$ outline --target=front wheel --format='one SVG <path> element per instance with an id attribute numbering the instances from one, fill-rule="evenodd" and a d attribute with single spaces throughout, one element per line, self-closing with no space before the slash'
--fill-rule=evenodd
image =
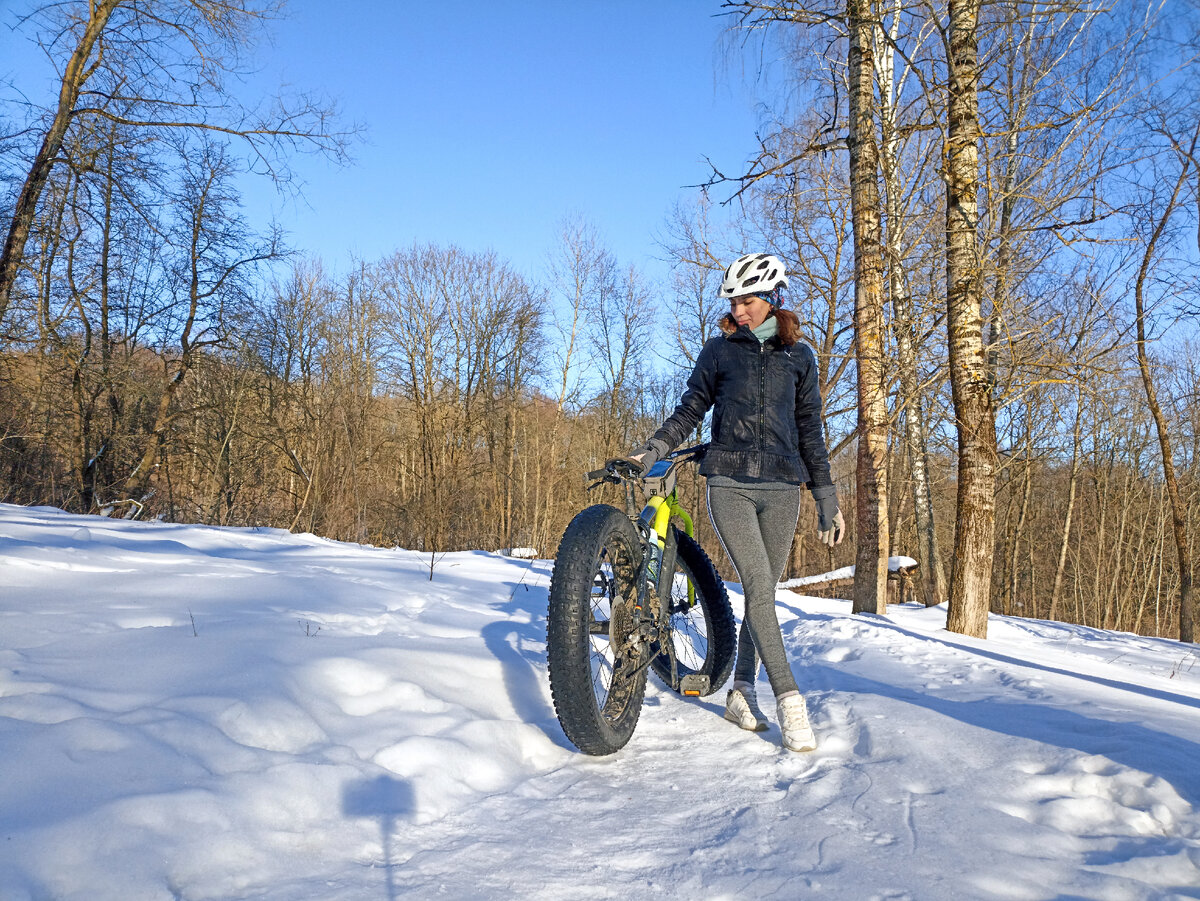
<path id="1" fill-rule="evenodd" d="M 733 667 L 736 648 L 736 628 L 733 614 L 724 584 L 707 554 L 697 542 L 686 534 L 676 531 L 678 552 L 669 605 L 669 625 L 676 662 L 676 680 L 672 679 L 671 658 L 664 650 L 651 663 L 655 673 L 668 687 L 677 688 L 682 677 L 694 674 L 709 677 L 709 693 L 714 692 L 726 682 Z"/>
<path id="2" fill-rule="evenodd" d="M 612 506 L 600 504 L 585 509 L 570 522 L 560 542 L 550 585 L 547 636 L 548 671 L 555 710 L 567 738 L 585 754 L 602 755 L 614 753 L 629 741 L 639 716 L 645 689 L 649 646 L 634 635 L 633 611 L 642 559 L 642 545 L 631 519 Z"/>

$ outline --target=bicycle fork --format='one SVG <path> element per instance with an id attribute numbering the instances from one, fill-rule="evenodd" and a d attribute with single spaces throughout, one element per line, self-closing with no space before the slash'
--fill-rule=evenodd
<path id="1" fill-rule="evenodd" d="M 706 675 L 693 673 L 680 677 L 671 626 L 671 606 L 678 547 L 673 528 L 668 524 L 665 537 L 660 539 L 655 529 L 642 522 L 638 523 L 646 550 L 639 572 L 639 594 L 633 610 L 634 634 L 645 640 L 648 653 L 646 661 L 639 664 L 638 669 L 644 668 L 659 654 L 665 654 L 669 660 L 670 687 L 687 696 L 701 697 L 710 693 L 710 678 Z M 658 613 L 647 622 L 643 621 L 647 601 L 657 603 Z M 653 650 L 656 643 L 659 651 Z"/>

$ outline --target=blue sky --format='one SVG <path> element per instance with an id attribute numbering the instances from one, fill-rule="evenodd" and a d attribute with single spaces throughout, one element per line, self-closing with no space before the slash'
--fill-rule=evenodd
<path id="1" fill-rule="evenodd" d="M 257 53 L 261 82 L 325 92 L 338 99 L 345 122 L 364 126 L 364 139 L 353 148 L 354 162 L 342 170 L 314 156 L 296 158 L 296 168 L 305 184 L 303 200 L 280 197 L 264 179 L 245 182 L 245 208 L 256 222 L 276 216 L 297 246 L 341 272 L 354 257 L 371 260 L 417 241 L 451 242 L 471 250 L 494 250 L 521 271 L 537 278 L 565 215 L 578 214 L 593 222 L 623 263 L 636 263 L 654 277 L 666 273 L 654 242 L 676 200 L 697 194 L 684 188 L 707 178 L 706 155 L 727 171 L 736 171 L 755 145 L 754 52 L 728 51 L 720 0 L 515 0 L 511 2 L 376 0 L 332 4 L 319 0 L 290 0 L 286 17 L 271 28 L 272 42 Z M 37 104 L 50 104 L 56 92 L 48 66 L 23 33 L 0 28 L 0 74 Z M 11 26 L 24 3 L 0 13 L 4 26 Z"/>
<path id="2" fill-rule="evenodd" d="M 755 145 L 755 102 L 737 50 L 731 57 L 720 38 L 727 23 L 716 0 L 573 0 L 569 2 L 364 2 L 339 4 L 336 15 L 320 0 L 292 0 L 288 18 L 274 29 L 274 47 L 263 56 L 264 76 L 339 97 L 345 120 L 365 125 L 365 140 L 354 148 L 355 163 L 342 171 L 313 158 L 297 165 L 307 184 L 303 203 L 281 200 L 266 184 L 247 188 L 250 209 L 271 208 L 299 245 L 340 269 L 353 255 L 370 260 L 418 240 L 457 244 L 472 250 L 493 249 L 523 272 L 537 276 L 565 214 L 580 214 L 593 222 L 622 261 L 636 263 L 655 276 L 665 271 L 654 243 L 673 204 L 709 174 L 703 157 L 735 171 Z"/>

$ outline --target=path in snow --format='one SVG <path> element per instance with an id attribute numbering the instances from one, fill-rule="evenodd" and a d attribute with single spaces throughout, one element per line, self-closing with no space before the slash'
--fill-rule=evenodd
<path id="1" fill-rule="evenodd" d="M 613 884 L 676 897 L 732 898 L 821 896 L 888 899 L 1200 897 L 1199 777 L 1195 773 L 1197 696 L 1061 669 L 1061 660 L 1030 661 L 925 630 L 937 612 L 905 608 L 918 629 L 897 628 L 889 619 L 849 617 L 844 611 L 802 614 L 800 606 L 835 608 L 835 603 L 799 598 L 781 601 L 796 614 L 784 628 L 823 746 L 813 755 L 781 752 L 777 729 L 755 736 L 725 724 L 715 697 L 699 704 L 681 702 L 661 689 L 653 692 L 633 743 L 622 754 L 534 778 L 521 787 L 522 802 L 499 796 L 438 824 L 403 856 L 398 883 L 421 894 L 454 888 L 444 875 L 471 868 L 494 896 L 580 882 L 589 888 L 580 897 L 616 897 Z M 1147 703 L 1192 737 L 1186 739 L 1142 725 Z M 512 845 L 514 805 L 532 826 L 543 842 Z M 1176 652 L 1161 641 L 1154 650 Z"/>

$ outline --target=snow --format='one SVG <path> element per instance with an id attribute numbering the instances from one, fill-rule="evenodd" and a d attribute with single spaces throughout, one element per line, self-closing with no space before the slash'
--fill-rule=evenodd
<path id="1" fill-rule="evenodd" d="M 811 576 L 795 578 L 779 583 L 778 588 L 783 589 L 795 589 L 808 587 L 828 585 L 853 579 L 855 574 L 855 565 L 848 565 L 828 572 Z M 897 572 L 914 568 L 920 564 L 915 559 L 907 556 L 890 556 L 888 560 L 888 572 Z"/>
<path id="2" fill-rule="evenodd" d="M 828 572 L 811 576 L 792 579 L 779 583 L 778 589 L 792 589 L 822 585 L 854 579 L 855 565 L 848 565 Z"/>
<path id="3" fill-rule="evenodd" d="M 614 757 L 590 758 L 573 751 L 555 720 L 546 679 L 544 633 L 550 562 L 479 552 L 447 554 L 429 575 L 429 555 L 351 545 L 280 531 L 131 522 L 0 504 L 0 899 L 13 900 L 269 899 L 315 901 L 408 897 L 565 899 L 821 897 L 855 899 L 1179 899 L 1200 897 L 1200 658 L 1190 645 L 1062 624 L 993 616 L 986 642 L 945 632 L 945 609 L 892 605 L 886 617 L 851 615 L 848 602 L 778 594 L 783 634 L 822 746 L 810 755 L 782 751 L 777 729 L 747 733 L 722 720 L 721 693 L 699 701 L 680 698 L 653 682 L 633 741 Z M 774 712 L 765 680 L 759 698 Z"/>
<path id="4" fill-rule="evenodd" d="M 514 547 L 509 549 L 497 552 L 511 557 L 525 559 L 529 559 L 536 558 L 538 554 L 536 549 L 531 547 Z"/>

